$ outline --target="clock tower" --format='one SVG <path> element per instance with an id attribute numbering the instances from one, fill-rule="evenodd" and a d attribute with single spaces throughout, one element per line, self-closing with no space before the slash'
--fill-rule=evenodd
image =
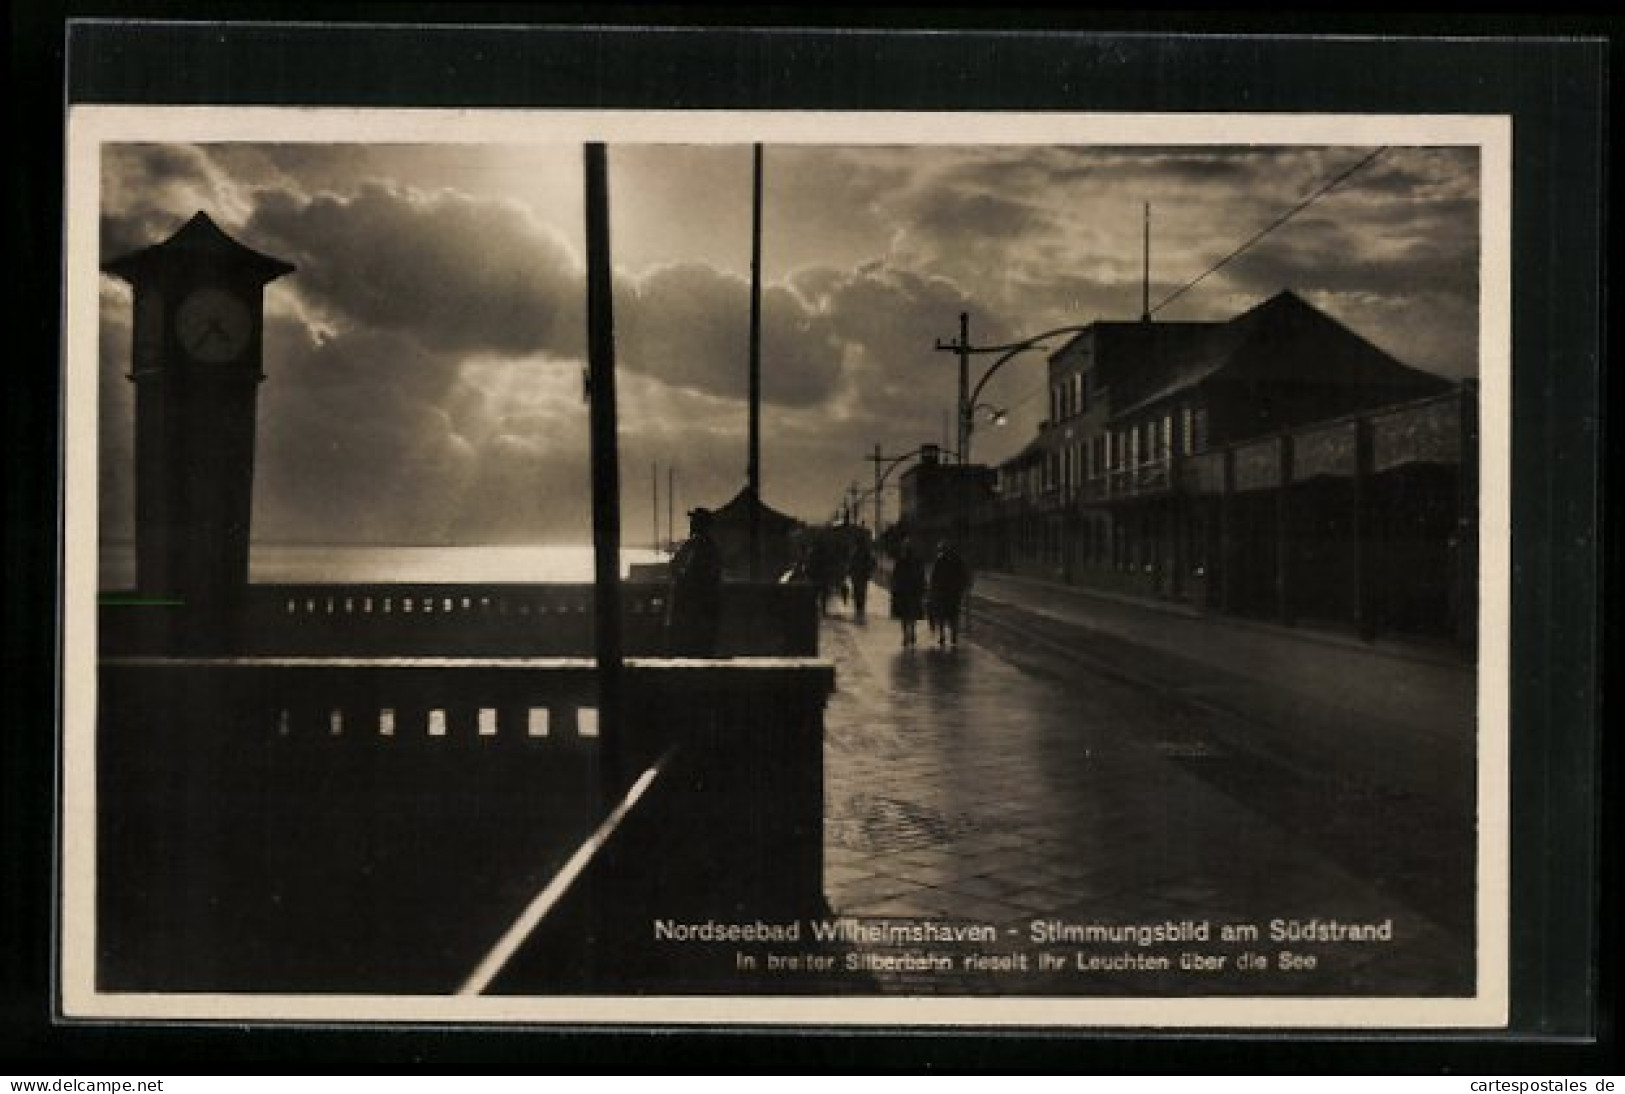
<path id="1" fill-rule="evenodd" d="M 129 378 L 135 385 L 136 583 L 140 594 L 182 601 L 187 634 L 206 642 L 223 640 L 247 584 L 258 384 L 263 380 L 263 287 L 295 267 L 236 243 L 200 211 L 168 240 L 108 262 L 105 271 L 130 283 L 134 297 L 132 366 Z"/>

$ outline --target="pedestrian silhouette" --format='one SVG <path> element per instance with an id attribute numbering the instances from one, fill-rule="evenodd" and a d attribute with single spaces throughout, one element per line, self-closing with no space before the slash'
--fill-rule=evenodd
<path id="1" fill-rule="evenodd" d="M 944 540 L 939 545 L 937 554 L 931 566 L 927 591 L 927 607 L 930 625 L 939 646 L 957 646 L 963 599 L 970 583 L 969 567 L 951 542 Z"/>
<path id="2" fill-rule="evenodd" d="M 867 541 L 861 538 L 853 549 L 847 565 L 847 574 L 850 581 L 854 605 L 855 617 L 859 620 L 865 620 L 868 585 L 875 568 L 875 559 Z"/>
<path id="3" fill-rule="evenodd" d="M 722 565 L 720 549 L 710 534 L 713 516 L 709 509 L 698 508 L 690 511 L 690 537 L 679 549 L 670 564 L 671 577 L 666 618 L 669 649 L 673 655 L 686 657 L 717 657 L 717 641 L 720 622 Z"/>
<path id="4" fill-rule="evenodd" d="M 917 646 L 917 623 L 923 614 L 926 580 L 924 565 L 915 551 L 911 541 L 905 540 L 896 557 L 891 578 L 891 614 L 900 622 L 903 647 Z"/>
<path id="5" fill-rule="evenodd" d="M 816 586 L 820 615 L 828 615 L 829 599 L 842 579 L 841 561 L 834 550 L 834 546 L 822 536 L 815 535 L 810 542 L 805 558 L 808 579 Z"/>

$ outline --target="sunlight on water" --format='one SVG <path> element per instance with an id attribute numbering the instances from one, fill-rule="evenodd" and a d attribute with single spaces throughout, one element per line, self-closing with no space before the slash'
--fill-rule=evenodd
<path id="1" fill-rule="evenodd" d="M 489 545 L 454 547 L 424 546 L 373 546 L 255 545 L 251 553 L 250 580 L 256 583 L 334 583 L 367 582 L 432 583 L 513 582 L 590 582 L 593 578 L 593 553 L 590 545 Z M 130 587 L 134 578 L 133 546 L 109 544 L 101 553 L 99 584 L 105 589 Z M 626 577 L 630 565 L 661 561 L 665 556 L 648 549 L 622 550 L 621 576 Z"/>

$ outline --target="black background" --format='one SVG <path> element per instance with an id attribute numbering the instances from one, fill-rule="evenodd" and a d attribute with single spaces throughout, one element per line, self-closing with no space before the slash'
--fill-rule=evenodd
<path id="1" fill-rule="evenodd" d="M 1609 574 L 1620 571 L 1611 513 L 1603 507 L 1605 294 L 1608 23 L 1558 14 L 1461 17 L 1256 14 L 987 12 L 965 10 L 755 11 L 756 28 L 716 29 L 721 13 L 690 8 L 237 4 L 49 4 L 19 0 L 11 14 L 11 134 L 6 212 L 11 291 L 5 415 L 6 669 L 0 836 L 3 1000 L 0 1063 L 17 1075 L 257 1070 L 263 1060 L 297 1071 L 493 1064 L 530 1070 L 684 1068 L 1045 1071 L 1619 1073 L 1611 964 L 1617 957 L 1617 735 L 1602 736 L 1603 654 L 1618 632 Z M 54 1025 L 52 1017 L 56 703 L 61 206 L 64 102 L 933 110 L 1157 110 L 1511 114 L 1514 128 L 1514 511 L 1512 1033 L 1134 1035 L 1129 1033 L 690 1032 Z M 215 19 L 226 11 L 235 22 L 191 25 L 68 24 L 68 19 Z M 324 21 L 324 26 L 271 26 L 246 20 Z"/>

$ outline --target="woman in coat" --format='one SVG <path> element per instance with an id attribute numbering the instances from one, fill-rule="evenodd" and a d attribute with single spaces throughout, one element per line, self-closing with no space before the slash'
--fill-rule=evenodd
<path id="1" fill-rule="evenodd" d="M 905 541 L 895 560 L 891 577 L 891 615 L 901 623 L 903 647 L 911 647 L 917 645 L 917 624 L 923 614 L 926 585 L 925 568 L 911 541 Z"/>

